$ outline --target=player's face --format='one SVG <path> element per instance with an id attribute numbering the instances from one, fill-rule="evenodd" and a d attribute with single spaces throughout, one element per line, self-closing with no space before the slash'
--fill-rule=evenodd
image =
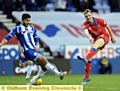
<path id="1" fill-rule="evenodd" d="M 87 22 L 91 22 L 92 24 L 93 20 L 92 15 L 90 12 L 88 12 L 84 14 L 85 17 Z"/>
<path id="2" fill-rule="evenodd" d="M 27 18 L 22 21 L 23 23 L 23 25 L 28 26 L 30 23 L 30 18 Z"/>

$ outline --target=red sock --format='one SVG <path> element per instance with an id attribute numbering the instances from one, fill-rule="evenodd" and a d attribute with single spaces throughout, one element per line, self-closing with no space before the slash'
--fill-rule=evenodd
<path id="1" fill-rule="evenodd" d="M 90 74 L 90 72 L 92 64 L 90 63 L 86 63 L 85 68 L 85 78 L 89 78 Z"/>
<path id="2" fill-rule="evenodd" d="M 96 51 L 96 49 L 95 48 L 91 48 L 91 49 L 88 54 L 87 53 L 86 59 L 89 60 L 95 55 Z"/>
<path id="3" fill-rule="evenodd" d="M 90 74 L 91 67 L 92 66 L 90 61 L 90 63 L 89 64 L 89 62 L 85 64 L 85 78 L 89 78 Z M 96 49 L 95 48 L 91 48 L 91 49 L 88 54 L 87 53 L 86 59 L 89 60 L 95 55 L 96 51 Z"/>

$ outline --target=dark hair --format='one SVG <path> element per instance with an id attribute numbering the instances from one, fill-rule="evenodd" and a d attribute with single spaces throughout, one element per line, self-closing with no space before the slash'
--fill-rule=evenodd
<path id="1" fill-rule="evenodd" d="M 30 14 L 24 13 L 22 16 L 22 20 L 26 19 L 27 18 L 31 18 Z"/>

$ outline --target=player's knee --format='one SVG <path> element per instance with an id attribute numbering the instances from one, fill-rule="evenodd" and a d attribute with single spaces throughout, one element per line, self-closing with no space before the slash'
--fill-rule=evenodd
<path id="1" fill-rule="evenodd" d="M 21 63 L 23 64 L 19 65 L 22 69 L 23 68 L 27 65 L 25 63 Z"/>
<path id="2" fill-rule="evenodd" d="M 33 61 L 28 61 L 28 64 L 32 66 L 33 65 Z"/>
<path id="3" fill-rule="evenodd" d="M 92 46 L 90 47 L 97 49 L 103 46 L 100 45 L 98 44 L 92 44 Z"/>
<path id="4" fill-rule="evenodd" d="M 93 48 L 97 48 L 97 45 L 96 44 L 92 44 L 91 48 L 92 47 Z"/>

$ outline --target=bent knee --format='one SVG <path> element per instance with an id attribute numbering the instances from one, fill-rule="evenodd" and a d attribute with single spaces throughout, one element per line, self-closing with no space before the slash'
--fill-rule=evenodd
<path id="1" fill-rule="evenodd" d="M 27 62 L 29 63 L 27 64 L 32 66 L 33 65 L 33 61 L 28 60 L 30 61 Z"/>
<path id="2" fill-rule="evenodd" d="M 98 46 L 97 44 L 92 44 L 91 46 L 92 48 L 96 48 L 97 50 Z"/>
<path id="3" fill-rule="evenodd" d="M 26 65 L 26 63 L 23 63 L 19 66 L 22 68 L 24 68 Z"/>
<path id="4" fill-rule="evenodd" d="M 94 45 L 93 43 L 91 47 L 94 48 L 98 49 L 99 48 L 105 45 L 105 43 L 94 43 Z"/>

